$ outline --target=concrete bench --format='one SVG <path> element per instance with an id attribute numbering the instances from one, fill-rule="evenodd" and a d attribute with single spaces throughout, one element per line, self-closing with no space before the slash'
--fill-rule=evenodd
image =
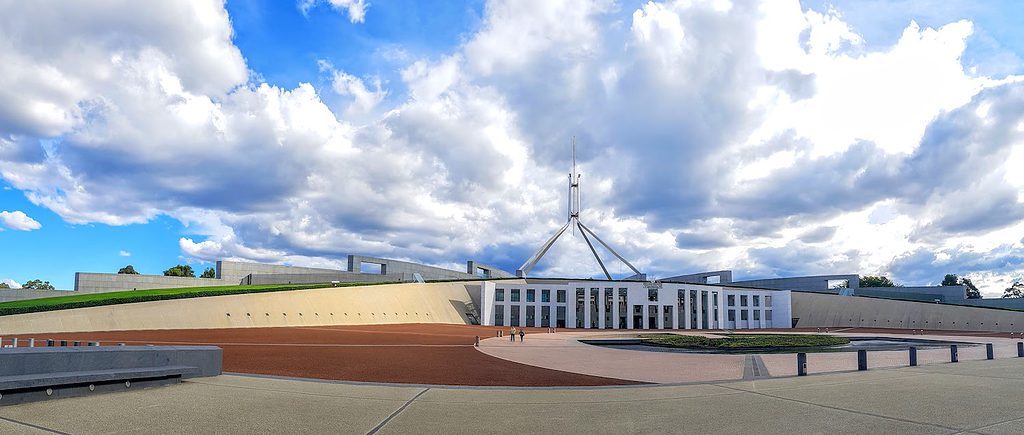
<path id="1" fill-rule="evenodd" d="M 119 369 L 46 373 L 42 373 L 8 376 L 0 376 L 0 393 L 12 390 L 32 389 L 63 386 L 139 380 L 174 377 L 180 378 L 196 374 L 200 371 L 196 367 L 182 366 L 165 366 L 161 367 L 154 367 Z"/>

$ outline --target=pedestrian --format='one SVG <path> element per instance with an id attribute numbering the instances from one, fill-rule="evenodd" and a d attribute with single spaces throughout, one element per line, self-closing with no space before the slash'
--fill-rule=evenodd
<path id="1" fill-rule="evenodd" d="M 520 329 L 519 332 L 520 342 L 523 342 L 523 339 L 525 335 L 525 333 L 523 329 Z"/>
<path id="2" fill-rule="evenodd" d="M 510 341 L 513 342 L 515 341 L 516 328 L 515 327 L 511 327 L 510 330 Z"/>

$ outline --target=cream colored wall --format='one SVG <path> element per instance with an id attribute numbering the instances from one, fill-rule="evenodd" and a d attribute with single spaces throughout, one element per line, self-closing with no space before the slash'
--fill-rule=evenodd
<path id="1" fill-rule="evenodd" d="M 800 318 L 797 327 L 873 327 L 888 328 L 1018 332 L 1024 331 L 1024 311 L 1014 311 L 928 303 L 810 293 L 792 292 L 792 302 L 793 318 Z"/>
<path id="2" fill-rule="evenodd" d="M 413 283 L 273 292 L 147 302 L 5 316 L 0 317 L 0 331 L 4 334 L 132 330 L 344 325 L 403 323 L 433 323 L 466 324 L 470 321 L 465 315 L 467 308 L 473 306 L 471 293 L 479 293 L 480 282 L 457 282 L 453 283 Z"/>

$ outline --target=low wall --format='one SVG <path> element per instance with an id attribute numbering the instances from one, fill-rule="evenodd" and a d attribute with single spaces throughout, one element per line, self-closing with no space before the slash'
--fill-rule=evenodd
<path id="1" fill-rule="evenodd" d="M 893 298 L 901 298 L 933 302 L 937 299 L 942 302 L 947 303 L 958 303 L 966 299 L 966 287 L 962 285 L 954 286 L 913 286 L 891 287 L 861 287 L 855 290 L 855 294 L 858 295 Z"/>
<path id="2" fill-rule="evenodd" d="M 222 350 L 215 346 L 90 346 L 86 347 L 25 347 L 0 349 L 5 364 L 0 364 L 0 376 L 14 376 L 30 374 L 75 372 L 169 366 L 183 366 L 196 368 L 194 372 L 183 374 L 183 378 L 216 376 L 222 374 Z"/>
<path id="3" fill-rule="evenodd" d="M 21 300 L 41 298 L 74 295 L 79 293 L 68 290 L 46 290 L 24 289 L 4 289 L 0 291 L 0 302 L 14 301 Z"/>
<path id="4" fill-rule="evenodd" d="M 343 287 L 207 297 L 146 302 L 4 316 L 0 316 L 0 330 L 7 334 L 164 329 L 185 329 L 340 325 L 403 323 L 430 323 L 469 324 L 474 316 L 478 315 L 477 306 L 480 282 L 383 284 L 371 286 Z"/>
<path id="5" fill-rule="evenodd" d="M 214 278 L 179 277 L 156 275 L 126 274 L 96 273 L 77 272 L 75 276 L 75 291 L 79 294 L 134 290 L 169 288 L 216 286 L 237 285 L 239 282 L 231 282 Z"/>
<path id="6" fill-rule="evenodd" d="M 1024 312 L 922 302 L 903 301 L 887 299 L 799 292 L 792 292 L 792 316 L 799 319 L 798 327 L 866 327 L 920 329 L 1017 332 L 1024 331 Z"/>
<path id="7" fill-rule="evenodd" d="M 967 299 L 955 302 L 956 304 L 973 306 L 984 307 L 1008 309 L 1024 310 L 1024 298 L 990 298 L 988 299 Z"/>
<path id="8" fill-rule="evenodd" d="M 340 270 L 321 268 L 314 268 L 246 262 L 228 261 L 217 261 L 216 265 L 217 277 L 233 285 L 244 284 L 242 281 L 251 274 L 315 274 L 336 273 Z"/>
<path id="9" fill-rule="evenodd" d="M 411 275 L 418 272 L 424 280 L 442 280 L 469 279 L 480 278 L 475 275 L 441 268 L 403 261 L 373 257 L 354 255 L 348 255 L 348 272 L 360 272 L 362 263 L 376 264 L 381 265 L 382 274 L 406 274 Z"/>
<path id="10" fill-rule="evenodd" d="M 853 274 L 847 274 L 845 275 L 825 275 L 793 277 L 751 280 L 733 281 L 730 285 L 784 290 L 837 293 L 837 289 L 828 288 L 828 281 L 844 280 L 848 281 L 849 288 L 855 289 L 859 287 L 859 275 Z"/>
<path id="11" fill-rule="evenodd" d="M 329 273 L 309 273 L 287 274 L 276 273 L 274 274 L 251 274 L 242 280 L 242 284 L 260 285 L 281 284 L 329 283 L 335 281 L 345 283 L 409 282 L 413 280 L 409 279 L 404 279 L 403 275 L 388 274 L 384 275 L 378 274 L 339 272 L 333 272 Z"/>

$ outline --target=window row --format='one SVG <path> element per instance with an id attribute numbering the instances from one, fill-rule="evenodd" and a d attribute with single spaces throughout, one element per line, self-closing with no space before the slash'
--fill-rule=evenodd
<path id="1" fill-rule="evenodd" d="M 521 302 L 521 289 L 510 289 L 509 293 L 510 301 L 513 302 Z M 536 302 L 536 289 L 526 289 L 526 302 Z M 495 302 L 501 302 L 505 301 L 505 289 L 495 289 Z M 550 301 L 551 291 L 547 289 L 541 289 L 541 303 L 549 303 Z M 564 303 L 567 301 L 566 290 L 557 290 L 556 294 L 557 302 L 560 303 Z"/>

